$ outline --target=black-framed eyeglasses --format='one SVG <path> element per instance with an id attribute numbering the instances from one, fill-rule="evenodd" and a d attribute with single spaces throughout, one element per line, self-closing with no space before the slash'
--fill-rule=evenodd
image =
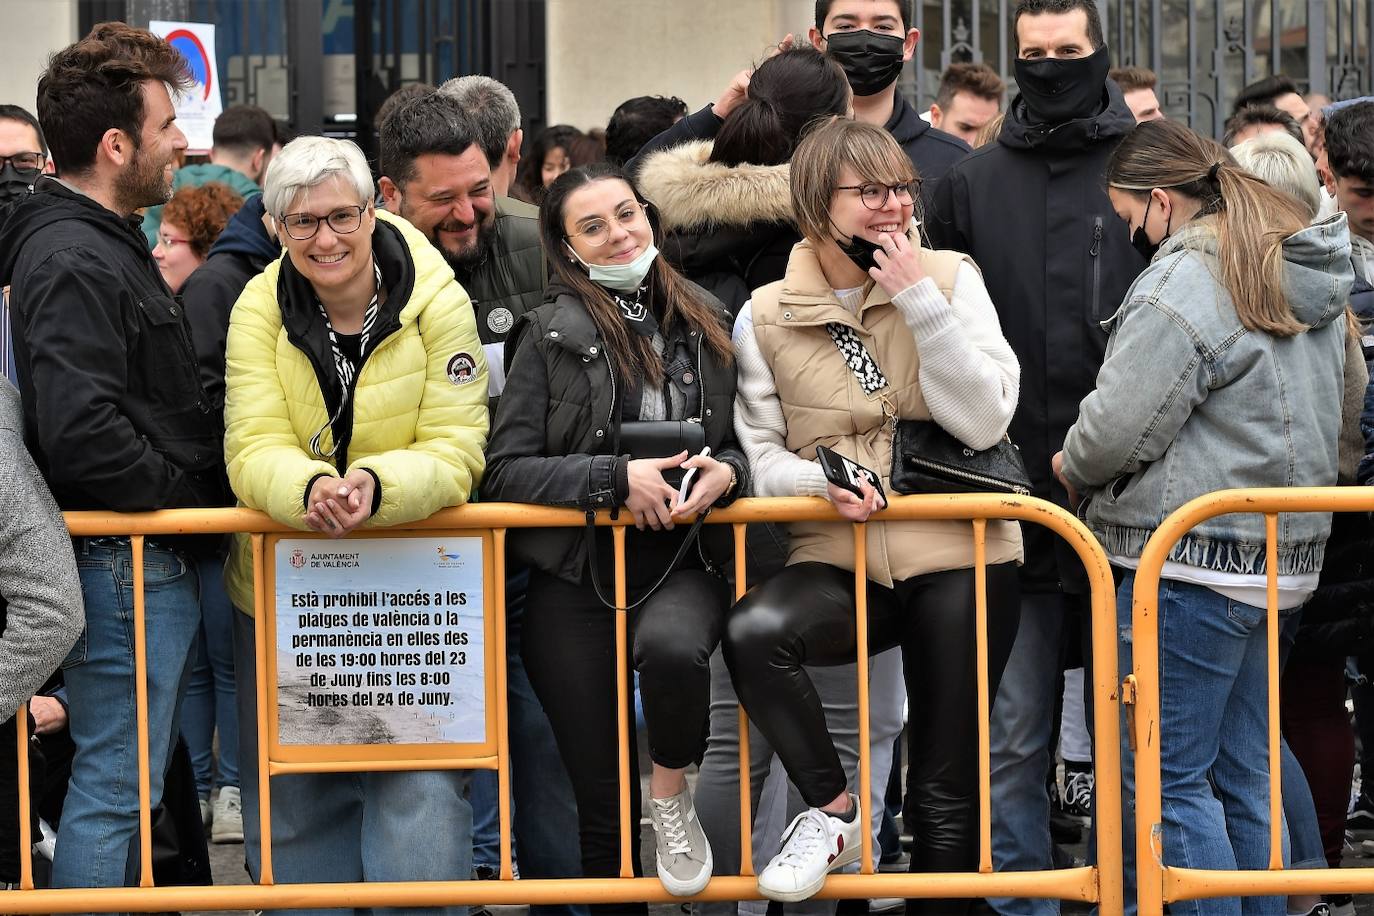
<path id="1" fill-rule="evenodd" d="M 6 165 L 12 165 L 16 170 L 23 171 L 27 170 L 32 171 L 41 170 L 46 164 L 46 156 L 40 152 L 20 152 L 7 156 L 0 156 L 0 170 Z"/>
<path id="2" fill-rule="evenodd" d="M 304 212 L 283 214 L 279 218 L 284 230 L 290 238 L 299 241 L 310 240 L 316 235 L 322 222 L 327 222 L 332 232 L 338 235 L 350 234 L 358 230 L 362 221 L 362 214 L 368 210 L 368 205 L 343 206 L 323 217 Z"/>
<path id="3" fill-rule="evenodd" d="M 920 178 L 908 182 L 889 186 L 873 182 L 867 182 L 859 185 L 837 186 L 836 190 L 854 190 L 859 192 L 861 201 L 866 208 L 874 211 L 881 210 L 887 203 L 890 195 L 895 195 L 899 205 L 911 205 L 920 192 L 921 184 Z"/>

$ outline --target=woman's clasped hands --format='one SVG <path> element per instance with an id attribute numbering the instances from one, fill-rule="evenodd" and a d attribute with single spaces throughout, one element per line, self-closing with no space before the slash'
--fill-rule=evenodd
<path id="1" fill-rule="evenodd" d="M 369 471 L 356 469 L 342 477 L 324 476 L 313 481 L 307 501 L 308 509 L 304 518 L 306 525 L 313 530 L 338 538 L 343 537 L 358 527 L 371 516 L 377 482 Z"/>

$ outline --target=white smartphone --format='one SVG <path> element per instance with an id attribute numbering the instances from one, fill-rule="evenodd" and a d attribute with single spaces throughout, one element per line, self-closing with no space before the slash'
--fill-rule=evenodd
<path id="1" fill-rule="evenodd" d="M 678 504 L 679 506 L 686 502 L 692 484 L 697 472 L 697 467 L 691 467 L 686 470 L 678 494 Z M 700 457 L 709 457 L 712 449 L 707 445 L 699 454 Z"/>

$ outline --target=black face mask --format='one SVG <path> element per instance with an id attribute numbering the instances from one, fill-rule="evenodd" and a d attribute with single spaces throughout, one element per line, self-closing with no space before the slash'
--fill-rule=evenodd
<path id="1" fill-rule="evenodd" d="M 1166 222 L 1166 232 L 1159 242 L 1150 242 L 1145 226 L 1153 199 L 1152 196 L 1147 202 L 1147 207 L 1140 226 L 1136 228 L 1132 234 L 1131 241 L 1132 246 L 1144 257 L 1147 262 L 1151 262 L 1164 241 L 1168 239 L 1171 233 L 1171 213 Z"/>
<path id="2" fill-rule="evenodd" d="M 28 195 L 33 184 L 40 175 L 40 170 L 34 169 L 18 169 L 11 163 L 7 162 L 0 170 L 0 206 L 4 206 L 14 203 Z"/>
<path id="3" fill-rule="evenodd" d="M 1075 59 L 1059 59 L 1015 60 L 1015 71 L 1017 86 L 1031 113 L 1045 123 L 1059 124 L 1096 115 L 1100 108 L 1110 65 L 1108 49 L 1105 44 L 1089 56 Z"/>
<path id="4" fill-rule="evenodd" d="M 855 234 L 848 242 L 842 242 L 837 239 L 836 244 L 847 257 L 861 269 L 866 272 L 871 268 L 876 267 L 875 253 L 881 250 L 881 246 Z"/>
<path id="5" fill-rule="evenodd" d="M 852 30 L 833 33 L 826 38 L 828 54 L 842 66 L 854 95 L 860 97 L 875 95 L 896 81 L 903 66 L 904 39 L 896 35 L 883 35 L 867 30 Z"/>

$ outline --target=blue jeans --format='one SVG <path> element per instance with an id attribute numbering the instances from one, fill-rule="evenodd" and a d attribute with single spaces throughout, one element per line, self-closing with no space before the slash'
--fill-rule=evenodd
<path id="1" fill-rule="evenodd" d="M 467 770 L 317 774 L 272 777 L 273 874 L 277 884 L 412 881 L 449 881 L 468 878 L 471 873 L 471 810 L 464 795 L 469 778 Z M 464 916 L 467 906 L 441 908 L 371 909 L 372 914 L 443 914 Z M 280 912 L 306 914 L 309 910 Z"/>
<path id="2" fill-rule="evenodd" d="M 74 546 L 85 606 L 86 628 L 63 664 L 75 754 L 60 829 L 52 877 L 54 887 L 104 887 L 130 884 L 135 872 L 138 819 L 138 782 L 134 650 L 133 571 L 130 547 L 110 538 L 74 540 Z M 150 786 L 150 806 L 161 801 L 165 771 L 176 735 L 180 703 L 199 620 L 198 572 L 175 552 L 148 543 L 144 550 L 144 574 Z"/>
<path id="3" fill-rule="evenodd" d="M 464 795 L 470 778 L 467 770 L 379 773 L 307 774 L 272 777 L 272 842 L 274 879 L 278 884 L 457 880 L 470 878 L 472 867 L 472 811 Z M 254 881 L 259 880 L 261 843 L 258 784 L 256 711 L 256 661 L 252 618 L 236 609 L 233 618 L 237 710 L 239 717 L 242 808 L 247 872 Z M 371 909 L 372 914 L 437 914 L 466 916 L 467 906 L 443 908 Z M 350 911 L 280 910 L 278 914 L 345 913 Z"/>
<path id="4" fill-rule="evenodd" d="M 1061 689 L 1061 643 L 1065 614 L 1073 612 L 1082 602 L 1082 597 L 1057 593 L 1023 593 L 1019 630 L 991 712 L 990 740 L 993 861 L 997 871 L 1051 870 L 1052 866 L 1047 779 L 1051 764 L 1051 739 L 1056 690 Z M 994 898 L 987 901 L 1001 916 L 1056 916 L 1060 909 L 1058 899 Z"/>
<path id="5" fill-rule="evenodd" d="M 1165 579 L 1160 586 L 1160 742 L 1164 862 L 1171 866 L 1216 870 L 1267 869 L 1269 853 L 1267 739 L 1267 668 L 1265 610 L 1233 600 L 1200 586 Z M 1184 900 L 1169 905 L 1174 916 L 1234 914 L 1283 916 L 1284 896 Z M 1117 601 L 1121 672 L 1131 671 L 1133 574 L 1128 573 L 1118 588 Z M 1134 763 L 1123 728 L 1123 791 L 1133 809 Z M 1126 841 L 1127 908 L 1133 912 L 1135 894 L 1133 841 Z"/>
<path id="6" fill-rule="evenodd" d="M 499 794 L 497 772 L 490 770 L 480 770 L 472 774 L 469 799 L 473 813 L 473 867 L 499 868 L 500 860 L 499 814 L 498 803 Z M 512 861 L 516 865 L 515 839 L 512 835 Z"/>
<path id="7" fill-rule="evenodd" d="M 198 794 L 207 799 L 215 786 L 238 786 L 238 732 L 236 712 L 232 626 L 232 606 L 223 585 L 224 558 L 215 556 L 201 559 L 197 564 L 201 581 L 200 624 L 194 662 L 187 687 L 181 724 L 190 755 Z M 215 731 L 219 733 L 218 779 L 213 779 L 215 772 L 212 748 Z"/>

